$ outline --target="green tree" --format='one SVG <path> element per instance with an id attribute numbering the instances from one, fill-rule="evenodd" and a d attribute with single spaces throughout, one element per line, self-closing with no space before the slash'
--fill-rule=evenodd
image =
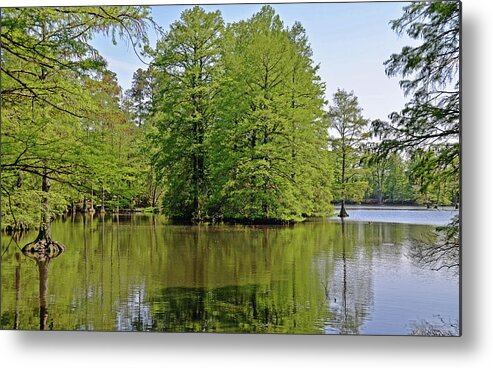
<path id="1" fill-rule="evenodd" d="M 364 159 L 364 164 L 367 169 L 367 177 L 368 185 L 366 199 L 374 200 L 380 205 L 386 202 L 395 203 L 400 202 L 402 203 L 415 201 L 416 197 L 409 174 L 409 161 L 404 158 L 398 153 L 393 153 L 385 157 L 380 156 L 378 144 L 369 144 Z"/>
<path id="2" fill-rule="evenodd" d="M 205 202 L 209 184 L 207 143 L 210 126 L 214 122 L 216 113 L 214 100 L 218 91 L 217 76 L 220 70 L 218 63 L 222 49 L 221 36 L 224 26 L 220 11 L 208 13 L 200 7 L 195 7 L 182 13 L 179 21 L 173 23 L 163 39 L 158 42 L 154 55 L 153 65 L 156 71 L 155 75 L 159 93 L 154 102 L 152 118 L 154 122 L 153 140 L 160 149 L 154 160 L 159 175 L 163 177 L 167 188 L 164 198 L 164 210 L 170 217 L 191 220 L 201 220 L 205 214 Z"/>
<path id="3" fill-rule="evenodd" d="M 324 146 L 327 138 L 327 127 L 322 115 L 324 87 L 316 73 L 304 31 L 298 23 L 290 30 L 285 28 L 280 18 L 271 7 L 265 6 L 249 20 L 233 24 L 227 28 L 224 52 L 224 74 L 222 78 L 218 119 L 214 127 L 214 165 L 213 169 L 214 187 L 210 203 L 213 211 L 228 219 L 259 221 L 300 221 L 305 216 L 329 212 L 331 198 L 328 189 L 327 150 Z"/>
<path id="4" fill-rule="evenodd" d="M 290 109 L 288 109 L 288 119 L 291 123 L 291 137 L 290 142 L 293 165 L 292 177 L 294 178 L 299 189 L 298 195 L 301 201 L 304 215 L 313 216 L 326 216 L 331 210 L 332 193 L 330 191 L 330 185 L 334 175 L 329 165 L 329 153 L 326 147 L 328 126 L 323 114 L 325 85 L 317 74 L 319 66 L 314 64 L 312 57 L 313 53 L 304 29 L 297 21 L 289 31 L 289 37 L 294 46 L 291 58 L 292 62 L 289 73 L 289 81 L 287 85 L 290 90 Z"/>
<path id="5" fill-rule="evenodd" d="M 80 8 L 9 8 L 2 11 L 1 37 L 2 51 L 2 191 L 9 199 L 7 207 L 2 204 L 2 223 L 13 228 L 20 227 L 15 215 L 16 210 L 28 210 L 29 215 L 23 217 L 27 227 L 33 226 L 34 216 L 40 216 L 40 231 L 37 240 L 50 241 L 50 223 L 56 213 L 57 206 L 61 211 L 67 207 L 67 196 L 73 196 L 72 188 L 82 191 L 87 189 L 87 181 L 91 181 L 98 170 L 105 167 L 97 161 L 98 153 L 91 144 L 91 139 L 104 117 L 99 115 L 100 101 L 95 96 L 106 95 L 105 101 L 111 100 L 109 91 L 105 90 L 108 75 L 105 61 L 89 42 L 96 33 L 110 34 L 114 38 L 126 38 L 135 47 L 146 41 L 145 32 L 148 9 L 143 7 L 84 7 Z M 56 191 L 50 190 L 55 185 Z M 24 187 L 29 183 L 32 187 Z"/>
<path id="6" fill-rule="evenodd" d="M 341 201 L 341 208 L 339 214 L 341 218 L 349 216 L 345 208 L 345 201 L 349 199 L 357 201 L 361 200 L 364 194 L 367 184 L 363 179 L 363 167 L 361 161 L 363 157 L 363 143 L 368 137 L 368 120 L 362 117 L 362 110 L 354 93 L 338 89 L 333 98 L 333 103 L 329 108 L 327 114 L 327 118 L 330 124 L 330 128 L 335 134 L 331 136 L 330 141 L 337 168 L 337 175 L 334 187 L 337 199 Z"/>
<path id="7" fill-rule="evenodd" d="M 131 114 L 132 121 L 138 126 L 141 126 L 150 113 L 150 105 L 152 101 L 154 93 L 153 88 L 153 68 L 151 67 L 146 70 L 140 68 L 133 74 L 133 78 L 131 88 L 125 92 L 125 98 L 124 102 L 127 106 L 128 109 Z"/>
<path id="8" fill-rule="evenodd" d="M 384 183 L 384 195 L 387 200 L 392 203 L 399 202 L 407 202 L 414 201 L 416 196 L 415 192 L 413 189 L 409 174 L 410 170 L 408 161 L 403 159 L 397 152 L 388 157 L 389 166 L 387 175 L 386 175 Z"/>
<path id="9" fill-rule="evenodd" d="M 428 206 L 453 205 L 458 206 L 459 196 L 459 190 L 457 174 L 459 169 L 459 157 L 449 163 L 442 162 L 440 155 L 442 151 L 436 147 L 431 147 L 425 150 L 420 148 L 414 151 L 411 157 L 410 168 L 410 179 L 415 185 L 419 203 L 423 203 Z M 440 177 L 438 181 L 434 176 Z M 429 175 L 432 170 L 433 176 Z"/>
<path id="10" fill-rule="evenodd" d="M 139 173 L 140 189 L 136 199 L 137 205 L 144 207 L 152 207 L 154 210 L 160 206 L 160 202 L 164 189 L 153 162 L 153 158 L 160 150 L 149 137 L 152 136 L 153 129 L 151 115 L 152 117 L 152 104 L 155 100 L 157 95 L 157 83 L 155 77 L 156 73 L 154 68 L 151 64 L 147 70 L 139 69 L 134 73 L 131 88 L 125 92 L 125 97 L 123 101 L 123 108 L 126 112 L 129 119 L 135 127 L 131 127 L 134 132 L 131 144 L 134 149 L 134 153 L 139 159 L 138 169 Z"/>
<path id="11" fill-rule="evenodd" d="M 135 204 L 135 199 L 144 189 L 144 177 L 148 168 L 142 161 L 141 149 L 138 143 L 143 140 L 143 133 L 141 127 L 136 125 L 124 108 L 120 106 L 121 89 L 114 73 L 106 71 L 100 84 L 91 88 L 98 104 L 97 113 L 91 120 L 90 130 L 87 135 L 90 146 L 94 148 L 93 176 L 85 178 L 86 185 L 90 184 L 92 201 L 98 203 L 98 208 L 103 212 L 106 206 L 132 208 Z"/>

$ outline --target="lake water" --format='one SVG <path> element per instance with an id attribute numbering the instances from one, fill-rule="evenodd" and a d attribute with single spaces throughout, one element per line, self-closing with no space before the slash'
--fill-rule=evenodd
<path id="1" fill-rule="evenodd" d="M 393 334 L 402 335 L 421 332 L 423 326 L 457 324 L 459 317 L 459 283 L 457 273 L 451 270 L 432 271 L 421 266 L 410 256 L 411 245 L 435 240 L 434 229 L 444 221 L 442 211 L 386 210 L 351 209 L 349 222 L 336 219 L 321 219 L 291 226 L 200 225 L 196 226 L 172 225 L 159 215 L 132 215 L 80 216 L 57 221 L 52 224 L 53 238 L 63 243 L 67 251 L 46 264 L 24 256 L 18 249 L 35 237 L 34 233 L 17 240 L 2 235 L 2 294 L 1 325 L 3 329 L 101 330 L 108 331 L 232 332 L 328 334 Z M 457 212 L 448 210 L 446 223 Z"/>
<path id="2" fill-rule="evenodd" d="M 429 209 L 417 207 L 400 206 L 391 207 L 385 206 L 347 206 L 350 216 L 344 220 L 347 221 L 354 221 L 377 222 L 394 223 L 417 224 L 441 226 L 447 225 L 450 221 L 452 217 L 458 214 L 458 210 L 456 210 L 452 207 L 445 207 L 438 209 Z M 337 217 L 332 218 L 337 220 Z"/>

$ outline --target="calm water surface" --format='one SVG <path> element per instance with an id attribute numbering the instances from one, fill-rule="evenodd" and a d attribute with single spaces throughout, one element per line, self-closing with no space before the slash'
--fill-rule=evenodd
<path id="1" fill-rule="evenodd" d="M 175 331 L 302 333 L 327 334 L 410 334 L 423 324 L 457 323 L 459 316 L 459 286 L 457 274 L 448 270 L 434 271 L 421 268 L 410 256 L 409 249 L 413 243 L 434 241 L 434 225 L 443 222 L 440 211 L 395 210 L 390 213 L 364 209 L 350 212 L 351 220 L 342 223 L 338 220 L 319 220 L 291 226 L 190 226 L 170 225 L 160 216 L 132 215 L 83 216 L 56 221 L 52 226 L 53 237 L 66 245 L 66 252 L 44 265 L 23 255 L 18 249 L 34 238 L 36 233 L 16 240 L 2 235 L 2 296 L 1 323 L 3 329 L 106 330 L 117 331 Z M 416 224 L 406 223 L 410 217 Z M 449 218 L 456 212 L 448 211 Z"/>
<path id="2" fill-rule="evenodd" d="M 428 209 L 420 207 L 406 207 L 362 206 L 347 206 L 351 217 L 346 218 L 345 221 L 352 221 L 382 222 L 391 223 L 419 224 L 427 225 L 444 226 L 448 224 L 453 216 L 458 215 L 458 210 L 453 209 L 453 207 L 445 207 L 438 209 Z M 336 219 L 337 217 L 332 218 Z"/>

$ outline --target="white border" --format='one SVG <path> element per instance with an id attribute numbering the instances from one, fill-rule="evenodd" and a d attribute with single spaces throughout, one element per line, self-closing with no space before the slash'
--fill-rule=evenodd
<path id="1" fill-rule="evenodd" d="M 262 366 L 277 367 L 420 367 L 486 367 L 493 362 L 492 334 L 493 292 L 493 243 L 491 234 L 492 180 L 493 119 L 491 109 L 493 97 L 492 65 L 493 61 L 491 8 L 488 1 L 463 0 L 463 241 L 463 338 L 453 338 L 314 336 L 185 334 L 55 332 L 49 333 L 0 331 L 0 365 L 4 367 L 24 367 L 29 365 L 39 367 L 121 367 L 176 366 L 214 367 L 219 366 L 252 367 Z M 89 1 L 61 0 L 2 0 L 1 6 L 136 4 L 147 2 L 137 0 Z M 153 0 L 146 3 L 168 4 L 174 1 Z M 212 3 L 215 1 L 192 1 L 198 3 Z"/>

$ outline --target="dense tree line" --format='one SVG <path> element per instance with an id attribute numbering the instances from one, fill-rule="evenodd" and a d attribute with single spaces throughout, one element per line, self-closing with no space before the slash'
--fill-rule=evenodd
<path id="1" fill-rule="evenodd" d="M 457 199 L 443 180 L 435 186 L 424 180 L 413 167 L 422 165 L 416 150 L 412 156 L 389 153 L 383 156 L 380 144 L 369 148 L 372 137 L 382 136 L 382 130 L 371 128 L 369 120 L 365 118 L 354 93 L 338 90 L 326 112 L 325 86 L 318 76 L 307 37 L 300 23 L 287 28 L 271 7 L 265 6 L 248 20 L 225 25 L 219 12 L 208 13 L 199 7 L 184 11 L 152 52 L 154 59 L 150 72 L 154 91 L 146 116 L 151 144 L 154 148 L 153 165 L 164 186 L 163 209 L 170 217 L 195 221 L 226 219 L 256 221 L 298 221 L 308 216 L 329 215 L 333 200 L 342 201 L 340 216 L 347 216 L 343 202 L 396 203 L 438 205 L 450 205 Z"/>
<path id="2" fill-rule="evenodd" d="M 299 22 L 287 27 L 269 5 L 248 19 L 226 25 L 219 11 L 207 12 L 198 6 L 184 11 L 151 49 L 145 31 L 153 24 L 148 7 L 12 8 L 2 11 L 2 226 L 17 230 L 41 226 L 40 238 L 49 236 L 49 221 L 67 211 L 97 211 L 142 208 L 161 209 L 168 217 L 190 221 L 297 222 L 311 216 L 330 216 L 335 203 L 341 203 L 340 217 L 348 216 L 344 203 L 452 205 L 458 203 L 459 148 L 458 39 L 458 4 L 453 2 L 415 3 L 405 8 L 403 17 L 392 24 L 393 29 L 424 41 L 419 46 L 404 48 L 400 54 L 392 55 L 386 63 L 388 76 L 402 75 L 404 92 L 413 96 L 403 111 L 390 114 L 390 121 L 368 121 L 354 93 L 339 89 L 327 102 L 325 84 L 320 79 L 305 30 Z M 100 32 L 116 40 L 127 40 L 136 51 L 145 52 L 152 60 L 148 68 L 136 70 L 131 88 L 123 93 L 115 74 L 108 69 L 105 60 L 89 41 Z"/>
<path id="3" fill-rule="evenodd" d="M 225 25 L 219 12 L 208 13 L 198 7 L 183 12 L 180 20 L 174 23 L 153 52 L 154 58 L 152 66 L 157 90 L 148 119 L 152 126 L 151 141 L 158 149 L 152 162 L 166 186 L 163 204 L 165 212 L 171 217 L 196 221 L 216 219 L 259 221 L 298 221 L 307 216 L 329 214 L 331 197 L 330 190 L 331 169 L 328 162 L 327 135 L 328 121 L 323 117 L 324 86 L 317 75 L 304 29 L 298 23 L 290 28 L 286 27 L 271 7 L 265 6 L 261 11 L 246 21 Z"/>
<path id="4" fill-rule="evenodd" d="M 0 323 L 15 328 L 70 326 L 79 329 L 110 329 L 115 328 L 142 330 L 194 331 L 319 332 L 316 321 L 334 320 L 334 332 L 358 333 L 368 311 L 360 306 L 372 304 L 370 271 L 360 267 L 356 239 L 366 238 L 364 253 L 371 254 L 373 244 L 387 243 L 385 225 L 342 224 L 326 234 L 308 224 L 291 228 L 245 226 L 240 232 L 217 231 L 217 227 L 195 226 L 185 236 L 180 229 L 162 226 L 169 218 L 194 222 L 292 223 L 314 216 L 351 216 L 347 203 L 453 205 L 460 203 L 460 99 L 459 70 L 460 2 L 438 1 L 406 5 L 402 17 L 391 23 L 393 29 L 416 40 L 416 46 L 404 48 L 384 62 L 389 77 L 402 77 L 401 86 L 410 99 L 401 111 L 391 113 L 387 121 L 367 119 L 355 93 L 340 88 L 329 97 L 314 61 L 308 38 L 300 22 L 287 27 L 269 5 L 247 19 L 226 25 L 219 11 L 207 12 L 198 6 L 184 11 L 151 48 L 145 30 L 155 26 L 148 7 L 16 8 L 1 9 L 1 228 L 14 233 L 2 256 L 8 266 L 4 284 L 15 279 L 15 293 L 6 293 L 5 304 L 13 311 L 2 314 Z M 70 223 L 83 229 L 83 249 L 72 248 L 79 263 L 67 262 L 50 276 L 65 281 L 52 286 L 55 295 L 76 307 L 69 320 L 49 317 L 48 266 L 65 248 L 51 236 L 51 223 L 56 217 L 77 212 L 90 213 Z M 460 222 L 458 217 L 422 242 L 413 244 L 406 256 L 435 270 L 460 267 Z M 152 60 L 145 69 L 135 70 L 131 88 L 123 92 L 116 77 L 91 41 L 98 33 L 130 44 L 137 54 L 143 53 Z M 128 242 L 119 243 L 120 217 L 105 231 L 105 216 L 93 217 L 91 213 L 138 209 L 164 212 L 167 218 L 148 217 L 140 224 L 150 225 L 145 236 L 127 231 Z M 154 282 L 125 290 L 120 279 L 147 272 L 146 265 L 165 273 L 166 285 Z M 35 228 L 40 231 L 25 235 L 22 252 L 36 260 L 40 284 L 32 284 L 34 269 L 24 268 L 19 252 L 6 252 L 24 230 Z M 415 325 L 412 333 L 430 335 L 458 334 L 455 323 L 445 329 L 426 323 Z M 404 232 L 414 228 L 400 225 L 392 236 L 399 259 Z M 68 231 L 63 239 L 76 245 L 76 232 Z M 314 263 L 312 255 L 323 250 L 327 259 Z M 32 318 L 38 311 L 31 307 L 39 295 L 39 323 Z M 64 223 L 53 225 L 58 237 Z M 183 284 L 193 293 L 183 298 Z M 141 299 L 145 290 L 156 300 Z M 219 264 L 225 272 L 208 272 Z M 124 308 L 117 307 L 124 298 L 128 302 Z M 59 306 L 49 311 L 56 317 Z M 274 290 L 272 284 L 281 282 L 281 287 Z M 189 254 L 203 251 L 199 258 Z"/>
<path id="5" fill-rule="evenodd" d="M 126 207 L 136 194 L 139 177 L 134 141 L 138 135 L 135 126 L 128 124 L 128 115 L 120 106 L 120 89 L 115 74 L 108 70 L 105 60 L 89 41 L 99 32 L 112 37 L 115 42 L 121 38 L 137 49 L 147 42 L 146 29 L 150 20 L 149 9 L 142 7 L 82 7 L 78 8 L 2 8 L 1 32 L 2 54 L 1 72 L 2 82 L 1 96 L 2 102 L 2 226 L 18 230 L 40 226 L 40 238 L 49 238 L 49 224 L 54 217 L 68 209 L 93 210 L 95 201 L 99 203 L 103 211 L 105 205 Z"/>

